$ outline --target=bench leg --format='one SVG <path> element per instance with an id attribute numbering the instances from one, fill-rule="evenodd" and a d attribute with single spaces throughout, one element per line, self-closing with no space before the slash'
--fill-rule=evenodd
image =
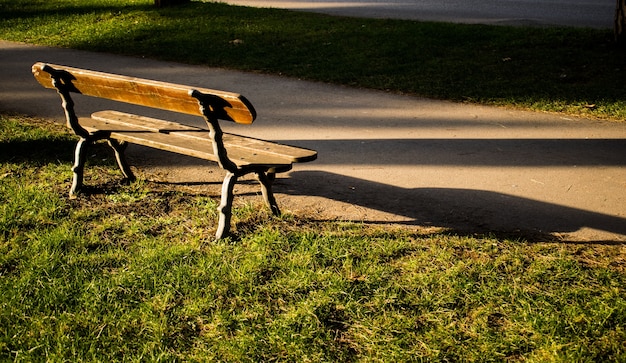
<path id="1" fill-rule="evenodd" d="M 73 180 L 72 185 L 70 191 L 70 198 L 75 198 L 83 185 L 83 179 L 85 160 L 85 150 L 86 146 L 91 142 L 85 138 L 81 138 L 76 145 L 74 159 L 74 164 L 72 168 L 73 176 Z"/>
<path id="2" fill-rule="evenodd" d="M 113 148 L 118 165 L 125 178 L 131 181 L 135 181 L 135 177 L 131 170 L 129 165 L 125 157 L 124 152 L 128 144 L 125 142 L 121 142 L 117 140 L 113 139 L 108 139 L 108 144 Z"/>
<path id="3" fill-rule="evenodd" d="M 234 197 L 233 192 L 234 186 L 237 181 L 238 177 L 237 175 L 228 171 L 222 185 L 221 198 L 221 202 L 218 208 L 219 214 L 219 219 L 216 237 L 218 240 L 226 237 L 229 235 L 230 225 L 232 214 L 232 206 Z"/>
<path id="4" fill-rule="evenodd" d="M 275 177 L 274 173 L 257 172 L 256 174 L 259 181 L 261 185 L 262 194 L 264 198 L 265 203 L 272 211 L 273 215 L 278 216 L 281 214 L 280 210 L 278 206 L 272 190 L 272 183 Z"/>

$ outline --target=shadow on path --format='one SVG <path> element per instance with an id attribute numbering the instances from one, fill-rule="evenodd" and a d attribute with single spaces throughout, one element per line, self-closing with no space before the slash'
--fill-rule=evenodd
<path id="1" fill-rule="evenodd" d="M 626 139 L 540 138 L 514 138 L 509 139 L 497 138 L 486 139 L 470 138 L 408 138 L 406 139 L 367 139 L 307 140 L 287 140 L 282 142 L 318 150 L 320 156 L 315 164 L 338 165 L 355 165 L 408 166 L 412 167 L 427 166 L 504 167 L 539 167 L 626 166 Z"/>
<path id="2" fill-rule="evenodd" d="M 292 181 L 287 188 L 281 186 L 279 191 L 291 195 L 312 195 L 343 202 L 408 218 L 403 224 L 449 228 L 454 233 L 471 235 L 480 234 L 491 234 L 502 237 L 521 238 L 531 241 L 564 240 L 562 234 L 574 232 L 586 227 L 621 235 L 626 238 L 626 219 L 545 202 L 485 190 L 442 188 L 404 188 L 326 172 L 310 171 L 296 171 L 291 174 Z M 389 221 L 365 220 L 369 223 L 389 223 Z M 613 241 L 592 241 L 598 243 L 616 243 Z"/>

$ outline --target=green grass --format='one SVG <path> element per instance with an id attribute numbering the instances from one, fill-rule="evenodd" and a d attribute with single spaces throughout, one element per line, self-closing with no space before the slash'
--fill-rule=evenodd
<path id="1" fill-rule="evenodd" d="M 448 235 L 445 231 L 424 233 L 398 228 L 327 222 L 293 216 L 275 218 L 253 205 L 235 208 L 236 240 L 212 241 L 216 219 L 214 198 L 179 185 L 158 184 L 144 181 L 124 185 L 113 160 L 97 147 L 86 177 L 93 190 L 76 200 L 69 200 L 72 137 L 60 126 L 29 118 L 0 116 L 0 361 L 214 361 L 247 362 L 285 361 L 312 362 L 487 361 L 500 362 L 626 362 L 626 250 L 624 245 L 541 243 L 485 237 Z"/>
<path id="2" fill-rule="evenodd" d="M 612 43 L 612 29 L 540 28 L 449 24 L 394 20 L 346 18 L 290 11 L 239 7 L 216 3 L 193 2 L 184 6 L 156 9 L 152 0 L 66 0 L 60 1 L 0 0 L 0 39 L 96 51 L 144 56 L 175 61 L 282 75 L 449 100 L 480 103 L 621 120 L 626 119 L 626 102 L 624 95 L 626 50 L 618 48 Z"/>

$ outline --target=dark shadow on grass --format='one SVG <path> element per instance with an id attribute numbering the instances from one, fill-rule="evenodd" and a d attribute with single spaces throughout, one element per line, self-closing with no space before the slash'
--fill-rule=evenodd
<path id="1" fill-rule="evenodd" d="M 25 163 L 38 166 L 45 165 L 51 163 L 68 163 L 68 169 L 73 162 L 73 155 L 76 144 L 76 140 L 63 136 L 57 137 L 52 136 L 48 137 L 43 137 L 32 140 L 27 140 L 0 142 L 0 163 Z M 114 165 L 113 153 L 107 145 L 98 143 L 89 147 L 89 165 Z"/>
<path id="2" fill-rule="evenodd" d="M 28 163 L 31 165 L 44 165 L 53 162 L 71 162 L 73 157 L 73 150 L 77 142 L 67 139 L 43 138 L 38 140 L 18 141 L 0 142 L 0 163 Z"/>
<path id="3" fill-rule="evenodd" d="M 148 5 L 136 5 L 114 6 L 90 6 L 76 5 L 62 1 L 50 1 L 48 5 L 32 4 L 25 4 L 21 2 L 13 8 L 5 5 L 0 13 L 0 19 L 21 19 L 37 17 L 53 16 L 66 17 L 83 14 L 106 13 L 117 12 L 130 9 L 135 10 L 149 10 L 155 7 Z"/>
<path id="4" fill-rule="evenodd" d="M 442 99 L 514 103 L 528 105 L 546 102 L 609 105 L 622 102 L 624 78 L 623 51 L 612 46 L 612 32 L 595 30 L 518 28 L 504 30 L 500 27 L 367 19 L 350 19 L 325 16 L 306 16 L 302 14 L 274 9 L 257 9 L 233 7 L 218 3 L 194 2 L 180 8 L 156 10 L 146 5 L 123 7 L 43 7 L 42 13 L 69 16 L 78 14 L 119 12 L 124 10 L 157 12 L 155 16 L 168 20 L 163 22 L 144 22 L 125 27 L 123 33 L 117 28 L 104 28 L 94 33 L 88 40 L 78 39 L 68 46 L 79 49 L 150 57 L 188 63 L 241 69 L 375 89 L 391 90 Z M 7 19 L 40 16 L 39 6 L 33 8 L 4 10 L 0 16 Z"/>

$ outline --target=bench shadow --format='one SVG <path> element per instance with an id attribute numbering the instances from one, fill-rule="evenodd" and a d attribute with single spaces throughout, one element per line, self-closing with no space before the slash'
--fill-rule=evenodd
<path id="1" fill-rule="evenodd" d="M 565 241 L 563 234 L 575 232 L 585 227 L 626 236 L 626 219 L 609 215 L 519 197 L 491 191 L 468 189 L 440 188 L 404 188 L 327 172 L 315 171 L 297 171 L 290 174 L 290 182 L 280 186 L 278 192 L 296 196 L 316 196 L 405 217 L 399 224 L 446 228 L 450 233 L 462 235 L 487 235 L 531 241 Z M 388 220 L 361 219 L 355 222 L 388 224 Z M 590 241 L 590 242 L 613 244 L 617 241 Z"/>
<path id="2" fill-rule="evenodd" d="M 0 143 L 0 163 L 27 163 L 31 165 L 45 165 L 51 163 L 68 163 L 70 166 L 74 159 L 74 150 L 76 146 L 77 139 L 73 136 L 69 135 L 45 135 L 33 140 L 8 140 Z M 96 143 L 89 146 L 88 165 L 115 165 L 115 161 L 113 153 L 109 146 L 103 143 Z"/>
<path id="3" fill-rule="evenodd" d="M 610 215 L 520 197 L 486 190 L 450 188 L 405 188 L 323 171 L 291 171 L 288 181 L 280 181 L 284 177 L 280 175 L 274 192 L 294 196 L 316 196 L 402 217 L 399 222 L 366 218 L 353 221 L 380 224 L 391 223 L 431 227 L 443 227 L 453 234 L 473 236 L 480 235 L 489 235 L 505 238 L 517 238 L 529 241 L 564 241 L 563 234 L 575 232 L 585 227 L 626 236 L 626 219 Z M 34 162 L 39 165 L 51 162 L 68 162 L 72 160 L 72 152 L 75 142 L 69 138 L 45 138 L 32 141 L 12 141 L 0 143 L 0 162 Z M 222 172 L 214 174 L 214 180 L 175 182 L 169 181 L 165 182 L 151 181 L 159 184 L 210 185 L 215 191 L 209 194 L 213 197 L 218 196 Z M 121 181 L 116 181 L 103 185 L 86 185 L 86 194 L 98 194 L 117 189 Z M 108 157 L 110 164 L 110 151 L 107 145 L 96 144 L 92 150 L 92 160 L 98 163 Z M 252 186 L 255 190 L 241 190 L 237 196 L 258 196 L 257 182 L 253 180 L 242 180 L 240 184 Z M 176 163 L 200 166 L 197 159 L 181 157 Z M 623 165 L 623 157 L 617 157 L 613 160 L 603 160 L 610 165 Z M 576 159 L 581 164 L 596 164 L 595 157 Z M 600 240 L 593 243 L 624 243 L 614 240 Z M 446 163 L 455 164 L 459 161 L 451 157 Z M 553 164 L 545 160 L 530 164 Z M 606 147 L 615 153 L 615 147 Z M 207 167 L 213 163 L 201 163 Z"/>
<path id="4" fill-rule="evenodd" d="M 76 141 L 62 140 L 44 139 L 35 141 L 16 141 L 0 142 L 0 163 L 19 163 L 26 162 L 37 165 L 44 165 L 54 161 L 68 162 L 72 162 L 72 151 L 76 144 Z"/>
<path id="5" fill-rule="evenodd" d="M 323 140 L 284 140 L 280 142 L 318 150 L 319 154 L 318 162 L 330 165 L 354 165 L 415 166 L 512 167 L 556 167 L 609 166 L 622 167 L 626 166 L 626 139 L 616 138 L 589 139 L 573 138 L 507 138 L 482 139 L 474 138 L 398 138 L 396 139 L 369 139 L 355 140 L 345 139 Z"/>

